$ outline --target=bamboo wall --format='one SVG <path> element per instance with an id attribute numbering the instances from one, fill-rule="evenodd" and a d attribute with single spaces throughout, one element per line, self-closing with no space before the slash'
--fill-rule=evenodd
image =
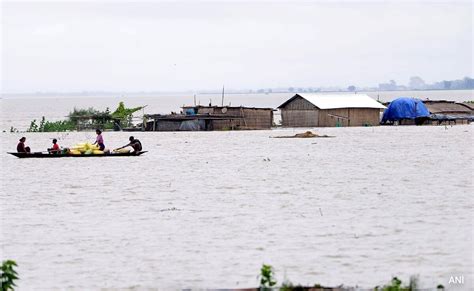
<path id="1" fill-rule="evenodd" d="M 160 121 L 157 121 L 155 127 L 155 131 L 178 131 L 180 127 L 181 123 L 181 121 L 162 120 L 158 120 Z"/>
<path id="2" fill-rule="evenodd" d="M 380 109 L 372 108 L 351 108 L 329 109 L 321 110 L 308 101 L 303 98 L 299 97 L 289 103 L 283 108 L 281 108 L 282 121 L 282 125 L 288 127 L 316 127 L 357 126 L 374 126 L 379 125 L 380 119 Z"/>
<path id="3" fill-rule="evenodd" d="M 366 108 L 342 108 L 338 109 L 334 109 L 320 110 L 318 125 L 320 127 L 331 127 L 340 126 L 344 127 L 349 126 L 374 126 L 379 125 L 380 119 L 380 109 Z M 334 116 L 341 116 L 339 118 Z"/>
<path id="4" fill-rule="evenodd" d="M 204 114 L 208 113 L 214 116 L 218 116 L 227 117 L 225 116 L 243 117 L 227 120 L 212 120 L 212 129 L 215 130 L 238 129 L 271 129 L 273 122 L 273 110 L 269 109 L 257 108 L 231 107 L 224 107 L 227 111 L 224 113 L 222 113 L 222 107 L 215 107 L 211 108 L 207 107 L 200 107 L 198 113 L 200 114 Z"/>
<path id="5" fill-rule="evenodd" d="M 284 107 L 284 109 L 291 110 L 311 110 L 318 109 L 315 105 L 303 98 L 298 96 Z"/>
<path id="6" fill-rule="evenodd" d="M 288 127 L 317 127 L 318 125 L 319 110 L 316 109 L 312 110 L 292 110 L 282 109 L 281 111 L 282 121 L 282 125 Z"/>

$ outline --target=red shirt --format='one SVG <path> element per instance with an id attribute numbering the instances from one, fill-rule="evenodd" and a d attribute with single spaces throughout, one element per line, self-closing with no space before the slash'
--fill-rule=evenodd
<path id="1" fill-rule="evenodd" d="M 57 144 L 53 144 L 52 150 L 55 151 L 59 151 L 60 149 L 59 145 L 56 143 Z"/>

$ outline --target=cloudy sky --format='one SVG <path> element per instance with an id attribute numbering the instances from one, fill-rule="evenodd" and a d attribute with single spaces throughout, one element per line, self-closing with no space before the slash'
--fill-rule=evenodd
<path id="1" fill-rule="evenodd" d="M 382 2 L 329 1 L 307 2 L 190 2 L 126 2 L 122 1 L 80 2 L 24 2 L 2 1 L 1 83 L 3 92 L 68 91 L 97 90 L 122 91 L 176 91 L 220 88 L 224 84 L 229 88 L 259 88 L 299 86 L 303 87 L 341 85 L 370 86 L 393 79 L 402 84 L 406 84 L 410 76 L 419 75 L 428 82 L 472 76 L 473 7 L 471 1 L 441 2 L 386 1 Z"/>

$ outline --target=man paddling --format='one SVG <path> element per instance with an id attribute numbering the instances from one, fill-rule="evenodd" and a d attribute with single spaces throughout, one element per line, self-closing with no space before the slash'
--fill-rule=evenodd
<path id="1" fill-rule="evenodd" d="M 136 139 L 132 136 L 130 136 L 129 139 L 130 142 L 128 144 L 114 150 L 116 150 L 116 151 L 124 148 L 130 146 L 132 147 L 135 153 L 142 151 L 142 146 L 141 142 L 137 139 Z"/>

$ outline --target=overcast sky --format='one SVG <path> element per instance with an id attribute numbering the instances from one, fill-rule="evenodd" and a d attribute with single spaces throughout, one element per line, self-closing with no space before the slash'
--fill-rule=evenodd
<path id="1" fill-rule="evenodd" d="M 1 46 L 2 92 L 67 91 L 98 90 L 121 91 L 177 91 L 221 88 L 224 83 L 229 88 L 263 88 L 296 86 L 301 87 L 341 85 L 370 86 L 393 79 L 402 84 L 406 84 L 410 76 L 419 75 L 428 82 L 472 76 L 473 7 L 470 1 L 452 3 L 404 2 L 261 2 L 140 2 L 74 2 L 69 4 L 60 2 L 11 2 L 2 2 L 2 39 Z"/>

